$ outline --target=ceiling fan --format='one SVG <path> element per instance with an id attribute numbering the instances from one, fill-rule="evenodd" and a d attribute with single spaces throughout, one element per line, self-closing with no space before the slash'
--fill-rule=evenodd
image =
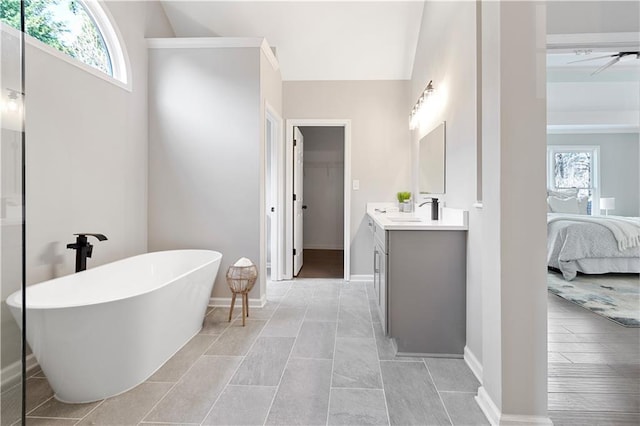
<path id="1" fill-rule="evenodd" d="M 627 52 L 619 52 L 614 54 L 585 59 L 569 62 L 569 64 L 581 62 L 591 61 L 606 58 L 613 58 L 605 64 L 600 67 L 591 74 L 592 76 L 597 74 L 601 72 L 619 62 L 622 58 L 635 55 L 636 59 L 640 59 L 640 51 L 631 51 Z"/>

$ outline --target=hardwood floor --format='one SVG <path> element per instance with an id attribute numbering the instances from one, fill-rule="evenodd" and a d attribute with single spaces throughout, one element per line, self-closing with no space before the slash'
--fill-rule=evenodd
<path id="1" fill-rule="evenodd" d="M 619 325 L 588 310 L 549 293 L 548 298 L 548 353 L 549 357 L 548 372 L 548 403 L 549 415 L 555 425 L 640 425 L 640 328 L 630 328 Z"/>
<path id="2" fill-rule="evenodd" d="M 344 250 L 326 250 L 304 249 L 303 256 L 303 266 L 297 278 L 344 278 Z"/>

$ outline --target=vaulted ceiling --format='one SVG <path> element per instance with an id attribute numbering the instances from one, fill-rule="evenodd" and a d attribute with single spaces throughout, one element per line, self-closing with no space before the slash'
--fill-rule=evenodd
<path id="1" fill-rule="evenodd" d="M 293 1 L 275 2 L 259 1 L 255 2 L 237 1 L 199 1 L 163 0 L 162 4 L 177 36 L 184 37 L 224 36 L 231 37 L 265 37 L 275 51 L 280 63 L 283 80 L 386 80 L 409 79 L 411 75 L 422 15 L 423 1 Z"/>

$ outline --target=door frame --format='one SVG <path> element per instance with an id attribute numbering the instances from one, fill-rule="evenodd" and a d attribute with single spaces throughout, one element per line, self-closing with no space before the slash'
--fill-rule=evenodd
<path id="1" fill-rule="evenodd" d="M 271 252 L 271 281 L 279 281 L 283 279 L 284 267 L 284 243 L 285 217 L 283 208 L 284 204 L 284 186 L 285 179 L 284 156 L 284 139 L 282 134 L 283 124 L 283 120 L 276 110 L 267 102 L 265 102 L 265 124 L 264 128 L 265 134 L 265 154 L 263 159 L 264 181 L 266 184 L 267 163 L 269 155 L 271 158 L 271 167 L 275 168 L 276 180 L 271 182 L 271 186 L 275 186 L 275 199 L 273 203 L 275 210 L 272 216 L 272 222 L 271 227 L 275 226 L 276 231 L 271 233 L 276 236 L 275 241 L 275 252 Z M 264 186 L 265 196 L 262 201 L 264 211 L 263 218 L 264 223 L 263 228 L 263 241 L 262 248 L 264 255 L 264 267 L 263 276 L 266 276 L 266 254 L 267 248 L 266 221 L 267 209 L 265 200 L 266 198 L 266 192 L 271 189 Z M 267 121 L 271 123 L 270 146 L 267 142 L 266 133 L 266 125 Z"/>
<path id="2" fill-rule="evenodd" d="M 285 203 L 284 209 L 285 223 L 285 242 L 284 246 L 285 254 L 283 279 L 293 279 L 293 273 L 293 160 L 293 128 L 309 126 L 326 127 L 344 127 L 344 239 L 343 243 L 344 255 L 344 280 L 350 281 L 350 251 L 351 229 L 350 223 L 351 209 L 351 119 L 286 119 L 285 166 L 285 189 L 284 193 Z"/>

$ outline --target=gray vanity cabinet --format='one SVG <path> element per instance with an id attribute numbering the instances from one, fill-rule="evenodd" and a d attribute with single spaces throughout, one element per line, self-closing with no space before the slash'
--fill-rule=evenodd
<path id="1" fill-rule="evenodd" d="M 374 236 L 374 287 L 380 318 L 386 334 L 395 340 L 399 355 L 429 355 L 462 357 L 466 340 L 466 248 L 467 232 L 456 230 L 385 230 L 369 217 L 369 224 Z"/>
<path id="2" fill-rule="evenodd" d="M 387 246 L 387 233 L 374 222 L 370 218 L 370 226 L 374 235 L 373 260 L 374 270 L 373 279 L 375 299 L 378 307 L 378 313 L 384 334 L 388 333 L 387 298 L 387 279 L 388 257 L 386 248 Z"/>

